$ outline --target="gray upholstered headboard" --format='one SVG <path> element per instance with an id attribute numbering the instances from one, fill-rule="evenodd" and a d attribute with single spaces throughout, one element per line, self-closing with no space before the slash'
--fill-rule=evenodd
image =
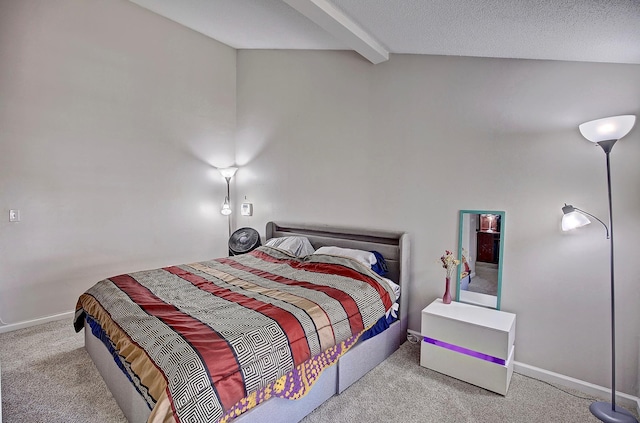
<path id="1" fill-rule="evenodd" d="M 409 237 L 406 233 L 398 232 L 318 225 L 297 224 L 291 223 L 268 222 L 266 226 L 266 240 L 273 238 L 288 236 L 303 236 L 308 238 L 315 249 L 324 246 L 334 246 L 380 252 L 385 259 L 389 270 L 387 277 L 401 286 L 400 309 L 400 317 L 403 333 L 406 333 L 408 322 L 407 314 L 408 310 L 409 284 Z"/>

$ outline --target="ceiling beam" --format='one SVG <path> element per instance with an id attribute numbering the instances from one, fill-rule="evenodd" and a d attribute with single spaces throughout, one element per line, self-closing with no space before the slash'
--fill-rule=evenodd
<path id="1" fill-rule="evenodd" d="M 282 0 L 297 11 L 321 27 L 330 34 L 350 47 L 375 65 L 382 62 L 389 60 L 389 52 L 383 47 L 367 32 L 330 2 L 326 0 Z"/>

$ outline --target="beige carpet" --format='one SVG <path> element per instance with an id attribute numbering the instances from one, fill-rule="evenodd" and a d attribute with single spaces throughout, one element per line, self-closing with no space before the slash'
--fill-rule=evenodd
<path id="1" fill-rule="evenodd" d="M 3 423 L 29 423 L 68 422 L 87 423 L 126 422 L 124 415 L 115 402 L 83 347 L 84 341 L 82 333 L 75 334 L 71 320 L 53 322 L 0 335 L 0 360 L 2 383 L 2 411 Z"/>
<path id="2" fill-rule="evenodd" d="M 581 399 L 541 382 L 515 373 L 508 394 L 504 397 L 429 370 L 419 366 L 419 346 L 406 342 L 395 354 L 343 393 L 324 404 L 302 421 L 306 423 L 325 422 L 435 422 L 442 423 L 547 422 L 581 423 L 598 421 L 587 411 L 590 400 Z M 4 423 L 74 422 L 83 423 L 100 422 L 105 423 L 126 421 L 84 349 L 82 333 L 75 335 L 70 321 L 59 321 L 0 335 L 0 360 L 2 371 L 2 414 Z"/>

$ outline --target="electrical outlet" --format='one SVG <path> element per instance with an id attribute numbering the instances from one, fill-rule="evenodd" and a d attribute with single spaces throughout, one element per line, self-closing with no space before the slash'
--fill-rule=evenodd
<path id="1" fill-rule="evenodd" d="M 422 339 L 422 337 L 420 333 L 409 329 L 407 331 L 407 340 L 411 343 L 419 343 Z"/>
<path id="2" fill-rule="evenodd" d="M 12 222 L 19 222 L 20 220 L 20 210 L 14 209 L 16 210 L 10 210 L 9 213 L 9 221 Z"/>

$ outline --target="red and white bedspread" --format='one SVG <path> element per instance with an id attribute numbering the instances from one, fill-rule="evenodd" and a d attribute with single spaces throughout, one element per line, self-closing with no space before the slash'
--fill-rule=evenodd
<path id="1" fill-rule="evenodd" d="M 355 342 L 362 332 L 374 325 L 392 305 L 393 291 L 373 272 L 351 259 L 325 255 L 312 255 L 300 260 L 272 247 L 261 247 L 249 254 L 116 276 L 97 283 L 78 299 L 74 324 L 79 332 L 86 318 L 94 334 L 101 338 L 125 373 L 147 401 L 152 411 L 149 421 L 202 422 L 226 421 L 272 396 L 295 398 L 302 396 L 324 368 L 332 364 Z"/>

